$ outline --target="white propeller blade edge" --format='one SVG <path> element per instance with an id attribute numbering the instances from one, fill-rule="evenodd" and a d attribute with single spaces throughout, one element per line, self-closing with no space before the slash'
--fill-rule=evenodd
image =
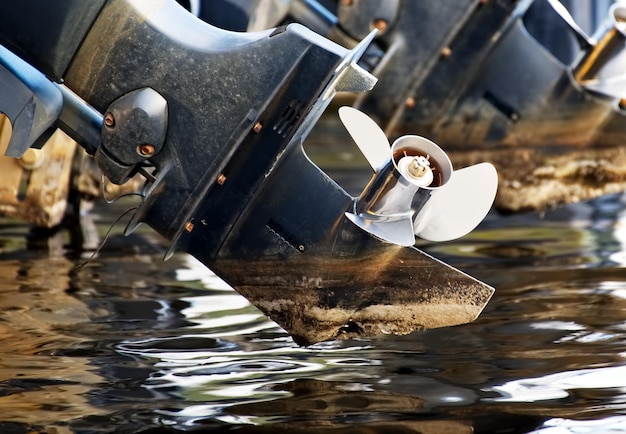
<path id="1" fill-rule="evenodd" d="M 558 0 L 547 0 L 550 5 L 554 10 L 564 21 L 570 28 L 575 34 L 579 42 L 583 43 L 587 46 L 585 48 L 593 47 L 595 45 L 595 41 L 579 26 L 567 8 Z"/>
<path id="2" fill-rule="evenodd" d="M 434 242 L 447 241 L 461 237 L 472 231 L 486 216 L 494 202 L 498 184 L 498 176 L 495 168 L 492 164 L 484 162 L 454 171 L 447 184 L 433 193 L 424 210 L 417 216 L 414 226 L 415 234 L 421 238 Z"/>
<path id="3" fill-rule="evenodd" d="M 405 218 L 395 220 L 381 221 L 367 219 L 352 213 L 346 211 L 345 215 L 348 219 L 365 231 L 385 241 L 398 245 L 407 247 L 415 244 L 415 236 L 413 232 L 413 221 L 409 215 Z"/>
<path id="4" fill-rule="evenodd" d="M 375 172 L 379 171 L 387 164 L 391 157 L 391 152 L 389 142 L 383 130 L 378 126 L 374 120 L 364 113 L 358 110 L 348 106 L 344 106 L 339 109 L 339 117 L 352 138 L 359 148 L 361 152 Z"/>

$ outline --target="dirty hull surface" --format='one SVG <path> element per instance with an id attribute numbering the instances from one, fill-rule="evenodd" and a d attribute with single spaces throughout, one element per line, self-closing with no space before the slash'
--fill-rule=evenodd
<path id="1" fill-rule="evenodd" d="M 393 246 L 372 240 L 371 246 L 363 249 L 364 254 L 343 258 L 319 257 L 312 262 L 310 258 L 273 261 L 269 260 L 225 263 L 219 263 L 219 271 L 234 278 L 230 283 L 253 304 L 284 328 L 300 344 L 306 345 L 331 339 L 345 339 L 383 334 L 406 334 L 413 331 L 461 324 L 474 321 L 493 294 L 492 288 L 448 266 L 417 250 Z"/>

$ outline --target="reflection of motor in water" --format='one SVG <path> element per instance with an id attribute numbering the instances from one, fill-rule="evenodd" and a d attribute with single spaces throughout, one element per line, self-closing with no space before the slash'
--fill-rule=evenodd
<path id="1" fill-rule="evenodd" d="M 87 340 L 67 331 L 77 324 L 88 324 L 94 314 L 86 305 L 67 291 L 72 286 L 71 277 L 75 271 L 75 264 L 60 254 L 38 256 L 29 254 L 27 259 L 18 260 L 19 254 L 13 256 L 11 252 L 8 260 L 0 260 L 0 274 L 4 277 L 0 293 L 0 344 L 3 349 L 1 360 L 0 381 L 3 392 L 0 397 L 2 412 L 0 424 L 4 429 L 11 430 L 11 426 L 45 426 L 49 429 L 63 431 L 76 418 L 86 414 L 98 415 L 107 413 L 89 402 L 88 396 L 92 389 L 102 384 L 102 379 L 86 357 L 54 357 L 54 351 L 81 347 Z M 3 243 L 10 240 L 3 233 Z M 55 397 L 51 406 L 51 396 Z"/>

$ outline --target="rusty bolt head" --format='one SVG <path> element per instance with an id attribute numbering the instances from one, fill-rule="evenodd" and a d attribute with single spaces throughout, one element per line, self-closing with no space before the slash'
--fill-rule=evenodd
<path id="1" fill-rule="evenodd" d="M 193 231 L 194 227 L 194 224 L 190 221 L 186 223 L 184 227 L 185 231 L 189 232 L 189 233 Z"/>
<path id="2" fill-rule="evenodd" d="M 224 174 L 220 174 L 217 178 L 216 182 L 217 182 L 218 185 L 224 185 L 225 181 L 226 183 L 227 178 Z"/>
<path id="3" fill-rule="evenodd" d="M 377 29 L 378 31 L 383 32 L 387 29 L 389 24 L 388 21 L 387 21 L 383 19 L 375 19 L 372 23 L 373 27 Z"/>
<path id="4" fill-rule="evenodd" d="M 155 150 L 154 146 L 153 146 L 149 144 L 142 144 L 137 147 L 137 151 L 139 155 L 146 157 L 152 156 L 154 154 Z"/>
<path id="5" fill-rule="evenodd" d="M 452 52 L 451 48 L 447 47 L 446 47 L 442 49 L 441 54 L 442 57 L 445 58 L 449 57 L 452 53 Z"/>
<path id="6" fill-rule="evenodd" d="M 353 4 L 353 0 L 341 0 L 341 5 L 344 6 L 352 6 Z"/>
<path id="7" fill-rule="evenodd" d="M 261 132 L 263 127 L 262 123 L 257 121 L 253 128 L 253 132 L 257 134 Z"/>
<path id="8" fill-rule="evenodd" d="M 415 108 L 416 102 L 414 97 L 410 97 L 406 99 L 405 103 L 405 107 L 409 109 Z"/>
<path id="9" fill-rule="evenodd" d="M 112 113 L 108 112 L 105 116 L 104 119 L 104 124 L 108 127 L 114 127 L 115 125 L 115 119 Z"/>
<path id="10" fill-rule="evenodd" d="M 105 188 L 106 193 L 110 195 L 114 195 L 119 193 L 120 187 L 117 185 L 110 183 L 108 183 Z"/>

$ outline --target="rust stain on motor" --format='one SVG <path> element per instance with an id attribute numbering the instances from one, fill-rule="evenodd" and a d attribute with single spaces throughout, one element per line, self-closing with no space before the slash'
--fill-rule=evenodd
<path id="1" fill-rule="evenodd" d="M 415 250 L 388 245 L 357 258 L 320 257 L 312 267 L 310 258 L 305 262 L 296 256 L 281 260 L 219 261 L 216 268 L 237 277 L 230 282 L 235 289 L 286 330 L 299 345 L 306 345 L 332 339 L 346 339 L 384 334 L 406 334 L 414 331 L 468 323 L 476 319 L 493 293 L 493 289 L 450 267 L 442 268 L 427 255 L 415 255 Z"/>

